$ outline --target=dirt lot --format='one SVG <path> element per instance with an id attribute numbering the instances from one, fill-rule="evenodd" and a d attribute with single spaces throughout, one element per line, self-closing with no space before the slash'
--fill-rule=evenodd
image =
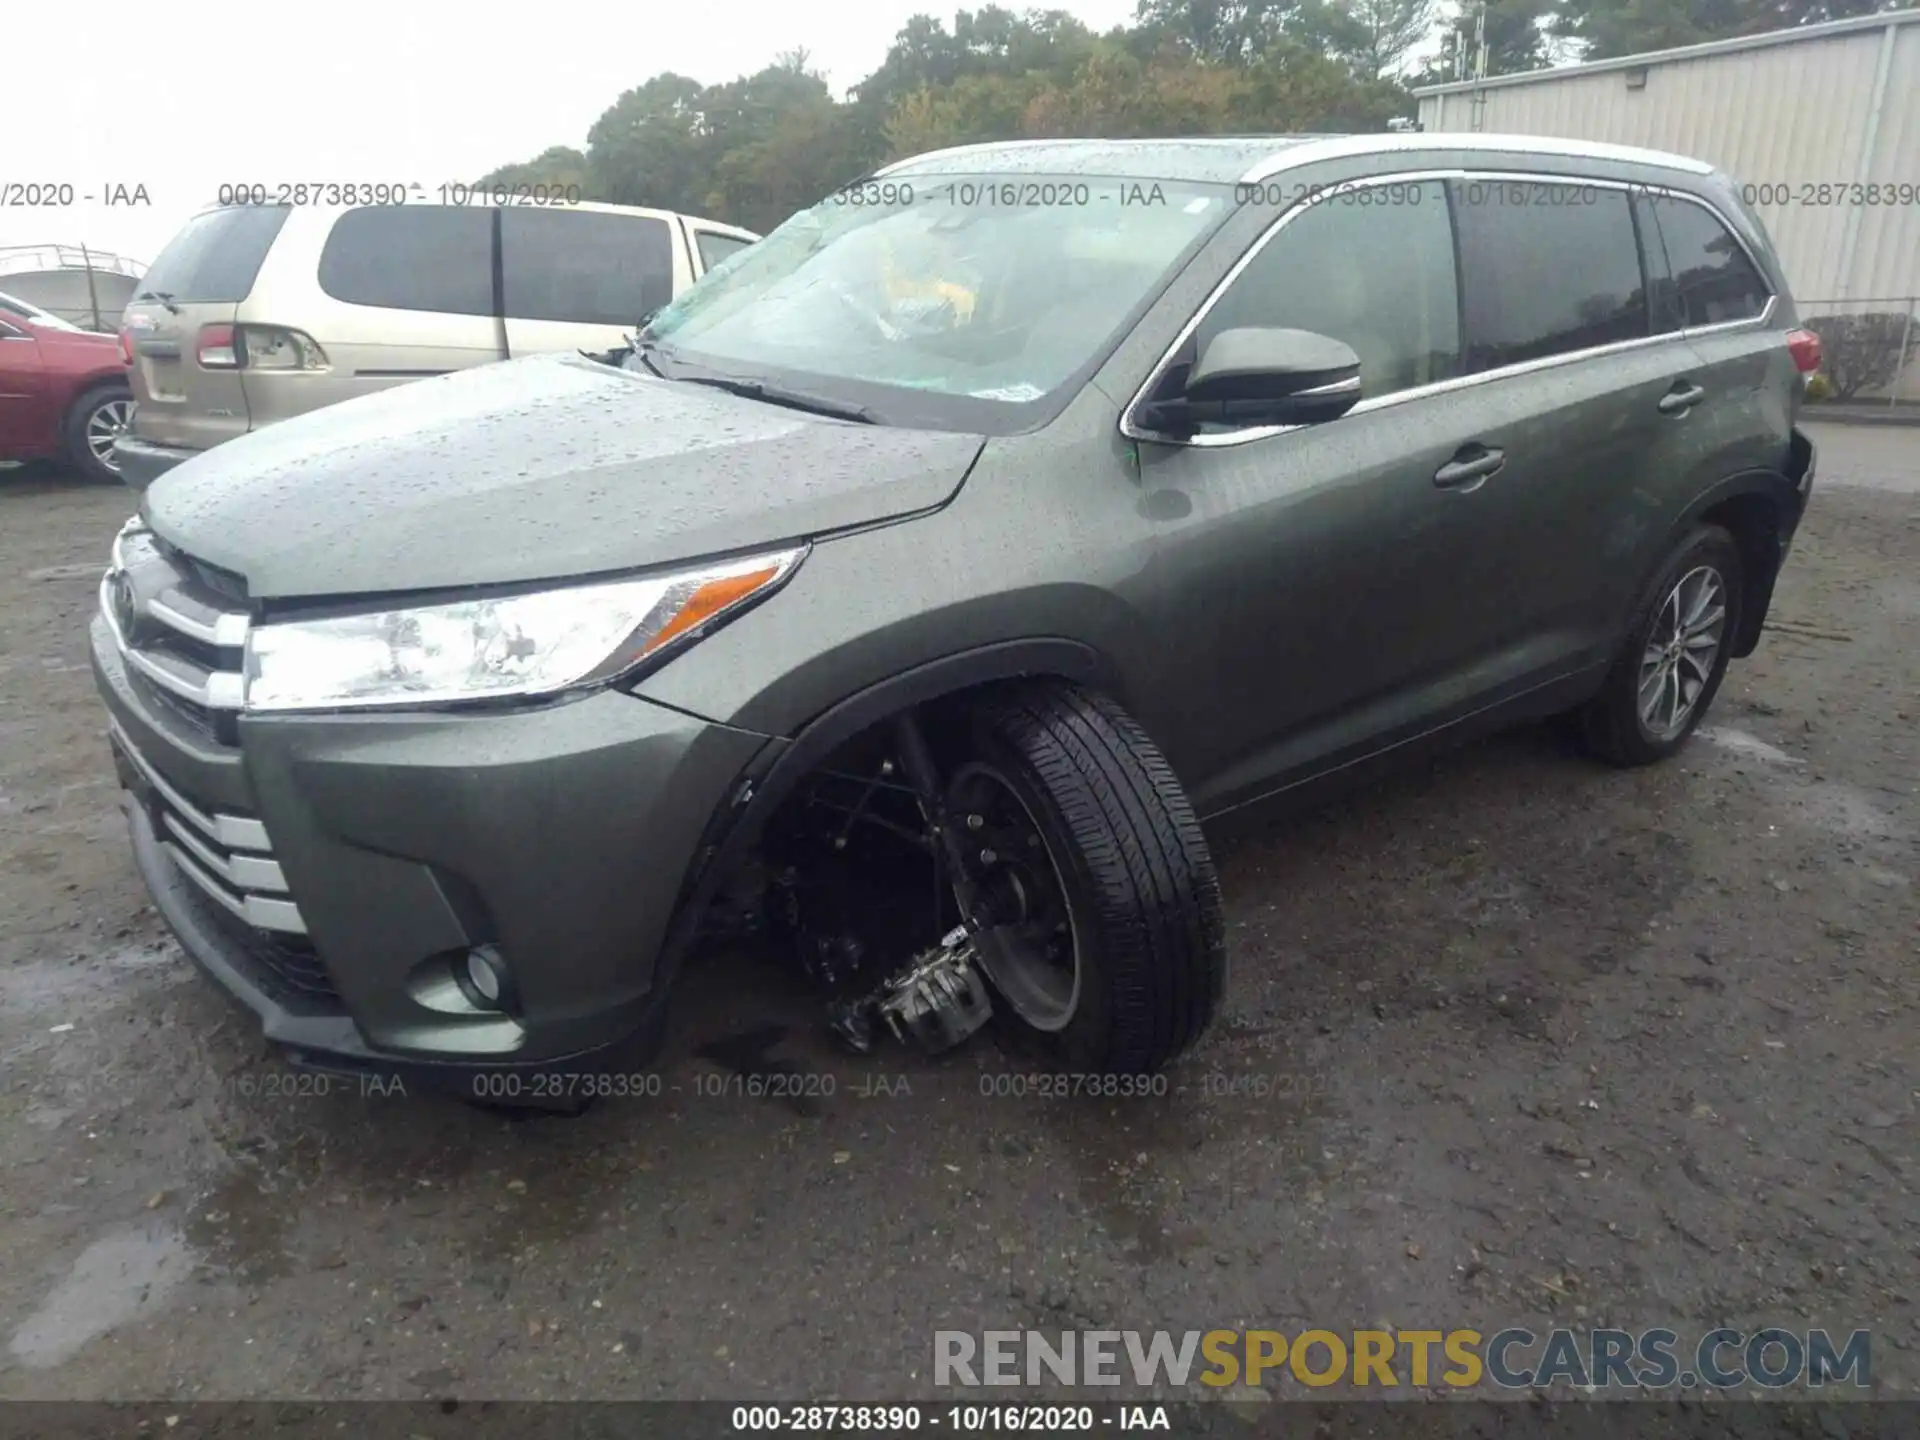
<path id="1" fill-rule="evenodd" d="M 1007 1063 L 988 1045 L 932 1063 L 895 1051 L 853 1061 L 818 1040 L 801 995 L 747 957 L 718 957 L 696 974 L 656 1099 L 609 1103 L 581 1118 L 519 1121 L 423 1097 L 297 1094 L 250 1024 L 164 938 L 131 867 L 83 646 L 94 581 L 129 494 L 0 471 L 0 1316 L 0 1396 L 53 1398 L 379 1397 L 870 1398 L 928 1396 L 935 1328 L 1501 1326 L 1874 1327 L 1873 1378 L 1885 1396 L 1920 1389 L 1916 827 L 1920 827 L 1920 430 L 1831 429 L 1821 434 L 1822 478 L 1758 656 L 1735 667 L 1704 735 L 1675 764 L 1627 775 L 1591 767 L 1535 731 L 1477 746 L 1333 808 L 1221 846 L 1235 968 L 1225 1019 L 1161 1099 L 1069 1102 L 982 1096 Z M 775 1051 L 827 1069 L 837 1093 L 810 1106 L 703 1091 L 726 1072 L 695 1049 L 760 1025 L 793 1027 Z"/>

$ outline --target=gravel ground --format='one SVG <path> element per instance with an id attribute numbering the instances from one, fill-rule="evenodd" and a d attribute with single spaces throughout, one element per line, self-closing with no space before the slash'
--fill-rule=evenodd
<path id="1" fill-rule="evenodd" d="M 609 1102 L 577 1119 L 512 1120 L 440 1098 L 297 1090 L 246 1016 L 195 973 L 158 926 L 127 853 L 83 639 L 98 569 L 131 495 L 54 476 L 0 472 L 0 1321 L 0 1396 L 15 1398 L 757 1398 L 930 1396 L 934 1329 L 1532 1326 L 1872 1328 L 1877 1392 L 1911 1397 L 1919 1385 L 1920 1205 L 1915 1204 L 1920 659 L 1920 429 L 1824 429 L 1821 480 L 1758 655 L 1735 666 L 1705 731 L 1675 763 L 1627 775 L 1596 768 L 1529 730 L 1459 752 L 1317 813 L 1219 843 L 1235 969 L 1223 1021 L 1159 1099 L 1062 1102 L 982 1096 L 1007 1062 L 981 1043 L 936 1063 L 895 1051 L 853 1061 L 818 1040 L 803 995 L 751 956 L 716 956 L 694 974 L 655 1099 Z M 807 1105 L 708 1092 L 727 1073 L 696 1050 L 757 1026 L 790 1027 L 776 1048 L 833 1076 L 835 1095 Z"/>

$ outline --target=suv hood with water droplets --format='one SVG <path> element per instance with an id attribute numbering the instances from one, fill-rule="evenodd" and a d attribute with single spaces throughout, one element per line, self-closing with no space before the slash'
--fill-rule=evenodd
<path id="1" fill-rule="evenodd" d="M 956 492 L 984 442 L 984 436 L 853 423 L 609 366 L 574 354 L 497 363 L 388 390 L 278 423 L 208 451 L 162 475 L 145 494 L 142 508 L 153 530 L 191 556 L 242 576 L 255 599 L 346 596 L 576 578 L 776 544 L 938 507 Z"/>

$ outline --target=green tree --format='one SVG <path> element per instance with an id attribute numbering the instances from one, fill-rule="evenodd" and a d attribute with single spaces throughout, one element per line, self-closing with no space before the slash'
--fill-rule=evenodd
<path id="1" fill-rule="evenodd" d="M 578 184 L 594 199 L 687 211 L 763 230 L 889 158 L 961 143 L 1028 136 L 1196 134 L 1248 131 L 1375 129 L 1406 108 L 1406 92 L 1381 76 L 1403 56 L 1428 0 L 1141 0 L 1141 23 L 1099 37 L 1066 11 L 986 8 L 956 11 L 952 23 L 918 14 L 901 27 L 880 66 L 841 100 L 800 50 L 753 74 L 710 87 L 677 73 L 658 74 L 622 94 L 590 127 L 585 152 L 557 145 L 533 160 L 499 168 L 489 180 Z"/>
<path id="2" fill-rule="evenodd" d="M 587 156 L 579 150 L 568 146 L 553 146 L 529 161 L 500 166 L 479 179 L 481 187 L 539 185 L 580 188 L 580 198 L 591 200 L 605 199 L 597 191 Z"/>
<path id="3" fill-rule="evenodd" d="M 1560 17 L 1554 8 L 1555 0 L 1487 0 L 1485 27 L 1488 75 L 1512 74 L 1545 68 L 1552 63 L 1551 41 L 1560 33 Z M 1473 0 L 1462 0 L 1441 31 L 1441 51 L 1415 75 L 1407 78 L 1410 85 L 1442 83 L 1471 77 L 1476 50 L 1476 5 Z"/>

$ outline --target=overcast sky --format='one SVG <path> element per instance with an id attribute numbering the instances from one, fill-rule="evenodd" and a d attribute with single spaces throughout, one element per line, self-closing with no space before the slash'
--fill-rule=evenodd
<path id="1" fill-rule="evenodd" d="M 493 6 L 486 0 L 339 0 L 297 6 L 250 0 L 88 0 L 85 5 L 26 3 L 8 5 L 6 51 L 9 61 L 0 146 L 0 246 L 79 242 L 149 263 L 182 221 L 227 183 L 297 181 L 439 183 L 471 179 L 557 143 L 583 146 L 589 125 L 625 90 L 669 69 L 714 84 L 757 70 L 791 48 L 804 47 L 838 94 L 876 68 L 901 24 L 917 11 L 952 19 L 953 5 L 901 0 L 551 0 Z M 1101 31 L 1131 18 L 1134 0 L 1050 0 Z M 6 190 L 27 182 L 72 184 L 76 202 L 67 209 L 19 208 Z M 150 205 L 128 208 L 101 203 L 110 185 L 144 185 Z"/>

